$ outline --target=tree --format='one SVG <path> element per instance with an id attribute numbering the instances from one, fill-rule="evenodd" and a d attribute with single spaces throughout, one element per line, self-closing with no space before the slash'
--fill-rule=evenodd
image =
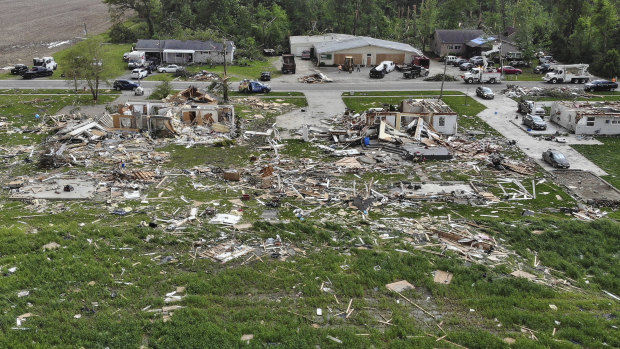
<path id="1" fill-rule="evenodd" d="M 422 51 L 426 51 L 426 46 L 430 41 L 430 39 L 435 30 L 437 26 L 438 16 L 438 5 L 437 0 L 423 0 L 423 1 L 420 7 L 420 14 L 417 21 L 419 30 L 419 40 L 422 46 Z"/>
<path id="2" fill-rule="evenodd" d="M 600 51 L 607 53 L 609 47 L 608 46 L 610 35 L 613 35 L 613 31 L 618 27 L 619 22 L 618 11 L 616 7 L 611 4 L 609 0 L 595 0 L 593 9 L 592 24 L 594 29 L 601 41 L 600 44 Z"/>
<path id="3" fill-rule="evenodd" d="M 72 57 L 70 66 L 64 69 L 65 75 L 72 79 L 76 90 L 77 86 L 78 80 L 83 80 L 89 88 L 94 101 L 98 102 L 99 87 L 105 75 L 106 64 L 103 60 L 104 48 L 102 39 L 95 37 L 91 37 L 86 40 L 72 47 L 68 57 Z"/>
<path id="4" fill-rule="evenodd" d="M 112 12 L 117 10 L 117 15 L 122 15 L 129 11 L 134 11 L 140 19 L 142 19 L 147 22 L 149 38 L 153 36 L 155 32 L 155 23 L 161 23 L 162 13 L 162 5 L 161 0 L 103 0 L 103 2 L 109 6 Z"/>

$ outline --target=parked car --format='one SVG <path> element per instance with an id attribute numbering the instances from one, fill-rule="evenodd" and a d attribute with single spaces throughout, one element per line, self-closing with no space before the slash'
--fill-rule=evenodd
<path id="1" fill-rule="evenodd" d="M 490 88 L 481 86 L 476 88 L 476 95 L 484 99 L 492 99 L 494 98 L 494 94 L 492 90 Z"/>
<path id="2" fill-rule="evenodd" d="M 469 62 L 467 62 L 460 65 L 459 68 L 462 71 L 467 71 L 474 67 L 474 64 Z"/>
<path id="3" fill-rule="evenodd" d="M 556 150 L 550 149 L 546 150 L 548 151 L 543 152 L 543 160 L 548 163 L 555 168 L 563 168 L 568 169 L 570 166 L 569 162 L 563 154 Z"/>
<path id="4" fill-rule="evenodd" d="M 310 50 L 306 50 L 302 51 L 301 59 L 304 60 L 310 60 L 311 58 L 311 54 Z"/>
<path id="5" fill-rule="evenodd" d="M 480 61 L 484 58 L 481 56 L 474 56 L 469 59 L 470 64 L 471 63 L 473 63 L 477 61 Z"/>
<path id="6" fill-rule="evenodd" d="M 140 86 L 138 83 L 132 81 L 126 80 L 115 80 L 113 84 L 113 88 L 116 90 L 133 90 Z"/>
<path id="7" fill-rule="evenodd" d="M 239 92 L 250 93 L 268 93 L 271 91 L 271 87 L 258 81 L 253 81 L 245 79 L 246 80 L 241 81 L 238 88 Z"/>
<path id="8" fill-rule="evenodd" d="M 511 66 L 505 66 L 503 67 L 497 68 L 498 72 L 502 72 L 505 74 L 522 74 L 522 70 Z"/>
<path id="9" fill-rule="evenodd" d="M 530 67 L 531 64 L 530 61 L 524 60 L 511 60 L 513 61 L 509 61 L 509 64 L 514 67 Z"/>
<path id="10" fill-rule="evenodd" d="M 271 79 L 271 72 L 267 71 L 266 72 L 262 72 L 261 75 L 260 80 L 263 81 L 270 81 Z"/>
<path id="11" fill-rule="evenodd" d="M 533 72 L 537 74 L 544 74 L 553 70 L 553 65 L 549 63 L 544 63 L 534 68 Z"/>
<path id="12" fill-rule="evenodd" d="M 483 66 L 484 64 L 484 60 L 480 58 L 481 59 L 477 59 L 471 60 L 469 61 L 475 66 Z"/>
<path id="13" fill-rule="evenodd" d="M 146 69 L 140 68 L 138 69 L 134 69 L 131 74 L 131 78 L 134 79 L 138 79 L 145 78 L 148 74 Z"/>
<path id="14" fill-rule="evenodd" d="M 469 62 L 467 61 L 469 60 L 462 58 L 458 58 L 450 63 L 455 67 L 459 67 L 461 64 Z"/>
<path id="15" fill-rule="evenodd" d="M 23 73 L 22 76 L 25 79 L 31 79 L 39 77 L 52 76 L 53 72 L 53 70 L 49 70 L 46 68 L 42 66 L 34 66 L 29 70 Z"/>
<path id="16" fill-rule="evenodd" d="M 539 62 L 540 64 L 549 63 L 554 63 L 556 62 L 554 58 L 551 56 L 542 56 L 540 57 L 539 58 Z"/>
<path id="17" fill-rule="evenodd" d="M 21 75 L 27 71 L 28 71 L 29 67 L 23 64 L 16 64 L 11 70 L 11 74 L 16 75 Z"/>
<path id="18" fill-rule="evenodd" d="M 178 71 L 176 70 L 183 69 L 179 66 L 174 64 L 168 64 L 170 65 L 162 66 L 161 66 L 157 68 L 158 72 L 163 73 L 175 73 Z"/>
<path id="19" fill-rule="evenodd" d="M 453 64 L 454 61 L 458 60 L 458 57 L 450 55 L 446 55 L 448 56 L 441 57 L 440 60 L 442 62 L 446 62 L 446 64 Z"/>
<path id="20" fill-rule="evenodd" d="M 547 129 L 547 125 L 546 123 L 540 116 L 531 114 L 526 114 L 528 115 L 523 116 L 523 124 L 533 130 L 545 130 Z"/>
<path id="21" fill-rule="evenodd" d="M 585 84 L 584 86 L 584 90 L 592 92 L 593 91 L 612 91 L 618 88 L 618 84 L 615 82 L 610 81 L 606 80 L 595 80 L 593 81 Z"/>

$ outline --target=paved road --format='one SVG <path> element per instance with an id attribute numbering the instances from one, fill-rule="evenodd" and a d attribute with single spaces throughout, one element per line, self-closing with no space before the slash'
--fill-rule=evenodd
<path id="1" fill-rule="evenodd" d="M 441 82 L 430 82 L 419 80 L 368 80 L 363 83 L 360 81 L 349 82 L 343 79 L 342 81 L 336 81 L 331 83 L 315 84 L 304 84 L 296 82 L 280 81 L 273 80 L 270 85 L 274 91 L 328 91 L 332 92 L 336 91 L 340 92 L 345 91 L 380 91 L 391 90 L 395 91 L 412 90 L 441 90 Z M 35 79 L 33 80 L 0 80 L 0 89 L 9 89 L 13 88 L 24 89 L 70 89 L 73 85 L 64 80 Z M 471 85 L 460 82 L 445 82 L 444 89 L 473 93 L 475 89 L 476 85 Z M 199 87 L 205 88 L 210 84 L 207 82 L 197 82 L 172 82 L 174 89 L 182 89 L 192 85 Z M 528 88 L 536 86 L 541 86 L 541 82 L 523 81 L 512 81 L 508 83 Z M 153 88 L 159 84 L 159 81 L 141 81 L 141 85 L 146 88 Z M 486 85 L 496 91 L 506 88 L 506 83 L 494 85 Z M 232 83 L 233 91 L 238 87 L 238 83 Z"/>

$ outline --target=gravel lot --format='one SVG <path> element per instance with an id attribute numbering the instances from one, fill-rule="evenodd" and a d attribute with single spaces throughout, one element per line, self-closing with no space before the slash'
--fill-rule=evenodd
<path id="1" fill-rule="evenodd" d="M 73 0 L 69 1 L 55 0 L 24 0 L 20 1 L 10 0 L 0 0 L 0 27 L 3 39 L 0 43 L 0 67 L 18 63 L 31 64 L 34 56 L 47 56 L 67 47 L 69 43 L 58 44 L 62 42 L 71 41 L 84 36 L 84 22 L 89 34 L 98 34 L 108 29 L 110 24 L 107 6 L 100 0 Z"/>

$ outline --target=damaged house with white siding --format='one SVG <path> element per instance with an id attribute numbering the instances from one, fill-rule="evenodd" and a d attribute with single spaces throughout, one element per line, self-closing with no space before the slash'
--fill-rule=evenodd
<path id="1" fill-rule="evenodd" d="M 567 129 L 572 133 L 579 135 L 620 135 L 620 101 L 598 102 L 574 101 L 558 101 L 553 103 L 550 114 L 550 120 Z"/>
<path id="2" fill-rule="evenodd" d="M 154 58 L 159 59 L 162 63 L 173 64 L 203 64 L 207 63 L 220 64 L 224 64 L 224 52 L 226 52 L 225 57 L 227 63 L 232 64 L 236 48 L 233 41 L 226 41 L 226 48 L 222 42 L 213 41 L 183 40 L 147 40 L 141 39 L 137 41 L 134 51 L 144 51 L 147 58 Z"/>

